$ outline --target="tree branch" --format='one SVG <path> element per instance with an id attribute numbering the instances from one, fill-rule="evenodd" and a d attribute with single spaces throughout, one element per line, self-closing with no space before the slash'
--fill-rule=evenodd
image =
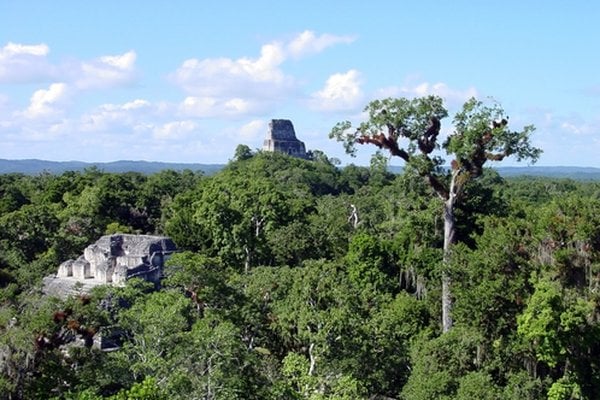
<path id="1" fill-rule="evenodd" d="M 355 139 L 358 144 L 375 144 L 378 148 L 388 150 L 392 156 L 396 156 L 402 158 L 407 164 L 412 160 L 412 156 L 405 150 L 398 146 L 398 132 L 393 125 L 387 123 L 388 133 L 387 137 L 383 132 L 377 135 L 368 135 L 364 134 Z M 418 148 L 429 163 L 430 161 L 429 154 L 435 149 L 436 142 L 441 126 L 440 120 L 433 115 L 430 120 L 431 122 L 428 128 L 424 134 L 417 138 Z M 449 196 L 449 192 L 445 185 L 429 170 L 425 171 L 418 169 L 419 175 L 425 178 L 431 187 L 443 200 L 447 200 Z"/>
<path id="2" fill-rule="evenodd" d="M 426 173 L 425 177 L 427 181 L 432 188 L 438 195 L 441 199 L 445 201 L 449 198 L 449 191 L 444 184 L 441 183 L 437 177 L 430 173 Z"/>
<path id="3" fill-rule="evenodd" d="M 388 150 L 392 155 L 397 156 L 403 159 L 408 163 L 410 159 L 410 155 L 403 149 L 398 147 L 397 140 L 392 137 L 387 137 L 382 133 L 374 136 L 364 135 L 357 138 L 357 143 L 361 144 L 365 144 L 367 143 L 376 145 L 379 148 Z"/>

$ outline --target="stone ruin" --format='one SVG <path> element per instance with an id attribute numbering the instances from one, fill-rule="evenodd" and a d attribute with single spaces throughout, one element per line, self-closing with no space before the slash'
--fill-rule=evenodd
<path id="1" fill-rule="evenodd" d="M 301 158 L 306 158 L 307 156 L 304 142 L 301 141 L 296 138 L 295 131 L 292 122 L 286 119 L 272 119 L 269 124 L 269 128 L 266 139 L 264 140 L 263 151 L 278 152 Z"/>
<path id="2" fill-rule="evenodd" d="M 65 261 L 59 266 L 57 275 L 44 278 L 44 293 L 64 297 L 78 290 L 85 292 L 95 285 L 108 284 L 123 286 L 128 279 L 138 277 L 158 285 L 162 276 L 165 261 L 176 251 L 176 246 L 170 238 L 162 236 L 123 234 L 102 236 L 96 243 L 89 245 L 78 259 Z"/>

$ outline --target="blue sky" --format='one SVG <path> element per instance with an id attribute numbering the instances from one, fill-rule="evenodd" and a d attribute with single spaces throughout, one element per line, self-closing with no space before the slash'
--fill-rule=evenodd
<path id="1" fill-rule="evenodd" d="M 373 147 L 361 148 L 355 160 L 344 155 L 340 145 L 328 139 L 328 131 L 339 120 L 360 121 L 363 106 L 375 98 L 441 95 L 452 114 L 470 97 L 493 98 L 504 106 L 514 130 L 533 123 L 537 128 L 532 141 L 545 151 L 537 165 L 599 166 L 600 142 L 600 1 L 513 1 L 491 2 L 459 1 L 240 1 L 49 1 L 1 0 L 0 5 L 0 158 L 18 159 L 30 158 L 100 162 L 124 159 L 177 162 L 224 163 L 231 159 L 238 144 L 261 148 L 270 118 L 291 118 L 298 136 L 309 149 L 318 149 L 347 163 L 368 164 Z M 452 133 L 451 117 L 443 121 L 443 135 Z M 511 159 L 503 165 L 516 165 Z"/>

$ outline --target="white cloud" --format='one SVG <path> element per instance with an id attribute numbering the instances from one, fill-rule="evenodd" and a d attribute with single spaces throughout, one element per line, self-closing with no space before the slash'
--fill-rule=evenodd
<path id="1" fill-rule="evenodd" d="M 46 57 L 49 53 L 49 48 L 46 44 L 26 45 L 9 42 L 0 51 L 0 83 L 13 83 L 36 82 L 52 79 L 56 74 L 55 67 L 49 64 Z"/>
<path id="2" fill-rule="evenodd" d="M 352 69 L 345 73 L 339 73 L 331 75 L 327 80 L 323 89 L 314 93 L 313 92 L 311 105 L 314 109 L 322 111 L 350 111 L 360 107 L 363 100 L 363 94 L 361 87 L 360 75 L 358 71 Z"/>
<path id="3" fill-rule="evenodd" d="M 184 115 L 201 117 L 214 116 L 224 116 L 237 117 L 263 111 L 276 106 L 282 100 L 297 97 L 299 84 L 294 78 L 283 71 L 282 66 L 289 57 L 297 57 L 320 52 L 339 43 L 349 43 L 355 39 L 349 36 L 337 36 L 329 34 L 316 35 L 313 31 L 305 31 L 287 42 L 275 41 L 262 46 L 258 58 L 243 57 L 236 59 L 226 58 L 188 59 L 170 76 L 171 80 L 189 94 L 179 107 Z"/>
<path id="4" fill-rule="evenodd" d="M 132 70 L 134 66 L 136 59 L 136 54 L 134 51 L 130 51 L 122 55 L 112 56 L 106 56 L 100 57 L 100 62 L 107 65 L 111 66 L 120 70 Z"/>
<path id="5" fill-rule="evenodd" d="M 241 98 L 234 98 L 229 100 L 224 103 L 224 110 L 228 113 L 235 114 L 233 115 L 240 114 L 245 114 L 252 110 L 254 106 L 251 102 Z"/>
<path id="6" fill-rule="evenodd" d="M 255 113 L 266 110 L 272 102 L 267 99 L 259 99 L 234 97 L 232 98 L 202 97 L 188 96 L 179 104 L 179 114 L 183 116 L 201 118 L 226 117 L 238 117 L 244 115 Z"/>
<path id="7" fill-rule="evenodd" d="M 143 108 L 148 107 L 151 105 L 148 101 L 141 99 L 135 99 L 137 100 L 123 104 L 122 109 L 125 110 L 130 110 L 139 109 Z"/>
<path id="8" fill-rule="evenodd" d="M 532 108 L 526 110 L 523 114 L 515 116 L 514 121 L 511 117 L 511 126 L 514 122 L 518 125 L 533 124 L 536 126 L 538 135 L 545 135 L 552 131 L 556 136 L 556 140 L 561 140 L 568 144 L 574 140 L 587 140 L 600 131 L 600 117 L 588 117 L 584 118 L 579 115 L 574 113 L 566 115 L 557 114 L 545 109 Z"/>
<path id="9" fill-rule="evenodd" d="M 267 129 L 267 122 L 263 120 L 254 120 L 242 126 L 239 130 L 239 138 L 247 141 L 251 140 L 255 140 L 266 135 Z"/>
<path id="10" fill-rule="evenodd" d="M 83 132 L 117 132 L 132 129 L 137 132 L 142 132 L 152 130 L 155 124 L 147 122 L 159 117 L 158 116 L 154 106 L 146 100 L 137 99 L 123 104 L 105 104 L 98 107 L 90 113 L 86 113 L 80 118 L 79 129 Z"/>
<path id="11" fill-rule="evenodd" d="M 585 125 L 577 125 L 570 122 L 563 122 L 560 126 L 562 130 L 566 131 L 567 133 L 577 135 L 581 135 L 585 134 L 588 130 L 588 127 Z"/>
<path id="12" fill-rule="evenodd" d="M 63 83 L 54 83 L 46 90 L 43 89 L 35 91 L 30 100 L 30 105 L 24 113 L 26 117 L 31 119 L 55 115 L 61 112 L 55 107 L 60 104 L 65 100 L 67 91 L 67 85 Z"/>
<path id="13" fill-rule="evenodd" d="M 460 107 L 467 100 L 472 97 L 478 97 L 478 92 L 474 87 L 470 87 L 464 90 L 455 89 L 450 87 L 445 83 L 439 82 L 437 83 L 422 82 L 411 85 L 386 87 L 376 92 L 376 98 L 399 97 L 406 97 L 410 98 L 417 97 L 421 97 L 431 95 L 436 95 L 442 97 L 450 108 Z"/>
<path id="14" fill-rule="evenodd" d="M 0 59 L 16 55 L 22 55 L 24 54 L 38 56 L 46 56 L 49 52 L 49 48 L 46 44 L 32 45 L 26 45 L 9 42 L 0 52 Z"/>
<path id="15" fill-rule="evenodd" d="M 595 137 L 600 130 L 600 118 L 596 117 L 596 118 L 591 117 L 584 119 L 575 115 L 570 115 L 570 116 L 562 118 L 560 122 L 557 121 L 562 132 L 567 140 L 572 140 L 578 138 L 585 141 L 589 141 L 591 139 L 596 139 Z"/>
<path id="16" fill-rule="evenodd" d="M 117 86 L 130 84 L 135 78 L 135 68 L 136 54 L 133 50 L 121 55 L 107 56 L 103 56 L 89 62 L 82 62 L 78 70 L 75 71 L 75 78 L 76 86 L 81 89 L 97 89 Z"/>
<path id="17" fill-rule="evenodd" d="M 230 156 L 238 142 L 261 143 L 266 131 L 265 116 L 277 108 L 289 109 L 299 99 L 306 99 L 307 94 L 302 92 L 302 82 L 284 68 L 291 59 L 322 52 L 338 44 L 350 43 L 354 38 L 305 31 L 289 40 L 273 41 L 256 48 L 258 54 L 236 58 L 195 58 L 184 61 L 170 77 L 186 93 L 180 102 L 152 101 L 133 97 L 130 101 L 88 104 L 94 101 L 91 91 L 132 84 L 137 77 L 135 50 L 114 54 L 100 54 L 90 59 L 65 59 L 57 61 L 49 56 L 51 48 L 44 44 L 10 44 L 0 49 L 0 83 L 42 83 L 33 90 L 23 87 L 31 95 L 29 103 L 17 96 L 0 97 L 0 134 L 6 145 L 11 134 L 16 138 L 50 144 L 58 136 L 65 138 L 54 146 L 56 154 L 73 154 L 76 159 L 121 158 L 177 158 L 187 153 L 192 160 L 196 156 L 214 159 L 221 153 Z M 346 73 L 333 75 L 313 100 L 332 109 L 347 107 L 361 92 L 358 72 L 351 70 Z M 62 111 L 63 105 L 71 105 L 70 114 Z M 72 101 L 75 96 L 85 97 L 80 103 Z M 234 123 L 225 123 L 226 119 L 235 119 Z M 223 144 L 223 136 L 229 141 Z"/>
<path id="18" fill-rule="evenodd" d="M 281 70 L 281 66 L 289 56 L 298 57 L 302 55 L 320 52 L 327 48 L 339 43 L 349 43 L 355 39 L 349 36 L 337 36 L 329 34 L 323 34 L 317 37 L 313 31 L 305 31 L 286 44 L 276 41 L 262 46 L 259 57 L 255 58 L 243 57 L 235 60 L 229 58 L 187 59 L 171 76 L 172 80 L 187 92 L 199 96 L 225 96 L 234 94 L 238 95 L 269 96 L 290 89 L 294 84 L 294 80 Z"/>
<path id="19" fill-rule="evenodd" d="M 342 43 L 347 44 L 351 43 L 357 39 L 353 36 L 338 36 L 330 34 L 323 34 L 318 36 L 312 31 L 306 30 L 300 34 L 287 45 L 287 49 L 290 55 L 296 58 L 310 54 L 318 53 L 329 47 Z"/>
<path id="20" fill-rule="evenodd" d="M 190 133 L 198 129 L 198 124 L 193 121 L 188 120 L 184 121 L 177 121 L 166 123 L 158 127 L 153 130 L 153 138 L 161 140 L 176 139 L 180 139 L 187 136 Z"/>
<path id="21" fill-rule="evenodd" d="M 184 100 L 180 105 L 180 113 L 187 116 L 202 117 L 208 117 L 213 115 L 215 107 L 217 103 L 217 99 L 210 97 L 199 97 L 188 96 Z"/>
<path id="22" fill-rule="evenodd" d="M 82 89 L 99 89 L 131 84 L 136 77 L 135 70 L 136 53 L 132 50 L 120 55 L 105 55 L 89 61 L 77 60 L 52 64 L 47 57 L 50 52 L 49 45 L 43 44 L 25 45 L 10 42 L 0 50 L 0 83 L 12 83 L 10 84 L 60 81 L 70 84 L 73 88 Z"/>
<path id="23" fill-rule="evenodd" d="M 243 58 L 235 60 L 227 58 L 206 59 L 202 60 L 194 59 L 186 60 L 176 71 L 172 76 L 173 81 L 186 91 L 197 96 L 220 96 L 224 97 L 237 95 L 267 96 L 275 94 L 285 87 L 287 78 L 279 68 L 285 57 L 280 45 L 275 43 L 262 46 L 261 55 L 257 59 Z"/>

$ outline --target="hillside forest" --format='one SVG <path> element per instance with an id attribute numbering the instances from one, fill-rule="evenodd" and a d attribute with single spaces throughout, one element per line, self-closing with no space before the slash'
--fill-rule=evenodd
<path id="1" fill-rule="evenodd" d="M 532 161 L 540 154 L 527 140 L 530 128 L 509 132 L 506 123 L 490 124 L 500 110 L 471 101 L 453 120 L 458 132 L 443 144 L 437 143 L 436 121 L 447 117 L 437 98 L 369 104 L 369 119 L 354 133 L 347 122 L 334 127 L 331 135 L 345 142 L 349 151 L 362 143 L 375 153 L 370 166 L 340 166 L 321 151 L 312 151 L 308 160 L 238 146 L 227 165 L 217 173 L 166 170 L 152 174 L 108 173 L 93 167 L 81 172 L 0 175 L 0 399 L 338 399 L 449 399 L 598 399 L 600 390 L 600 182 L 523 176 L 502 179 L 485 161 L 500 161 L 501 151 Z M 168 235 L 180 250 L 168 260 L 160 287 L 134 278 L 123 287 L 104 286 L 64 299 L 43 295 L 42 277 L 56 273 L 59 263 L 77 257 L 100 236 L 117 232 Z M 92 335 L 107 327 L 121 331 L 119 349 L 107 353 L 88 345 L 74 346 L 64 339 L 70 335 Z M 389 156 L 406 161 L 402 174 L 388 173 Z M 441 147 L 454 157 L 450 169 L 433 153 Z M 448 241 L 448 200 L 452 198 L 452 240 Z M 410 133 L 418 129 L 430 132 L 429 136 Z M 492 127 L 477 131 L 475 124 Z"/>

